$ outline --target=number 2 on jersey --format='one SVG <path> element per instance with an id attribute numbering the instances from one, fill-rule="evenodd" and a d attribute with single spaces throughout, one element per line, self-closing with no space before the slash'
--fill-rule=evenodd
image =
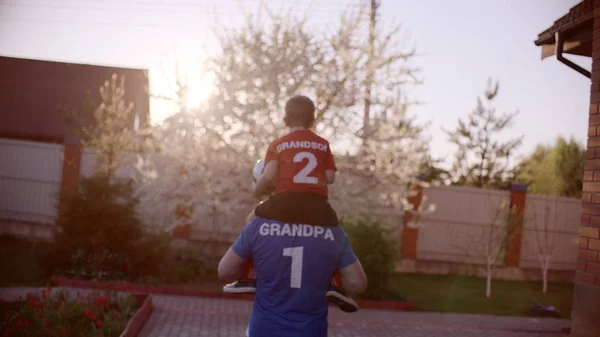
<path id="1" fill-rule="evenodd" d="M 309 152 L 299 152 L 293 157 L 293 162 L 297 163 L 301 162 L 307 158 L 308 162 L 293 178 L 293 183 L 314 184 L 318 184 L 318 178 L 314 177 L 310 177 L 309 174 L 316 168 L 317 164 L 317 158 L 313 153 Z"/>
<path id="2" fill-rule="evenodd" d="M 302 279 L 303 257 L 303 246 L 297 247 L 289 247 L 283 249 L 283 256 L 291 257 L 291 265 L 290 288 L 301 288 Z"/>

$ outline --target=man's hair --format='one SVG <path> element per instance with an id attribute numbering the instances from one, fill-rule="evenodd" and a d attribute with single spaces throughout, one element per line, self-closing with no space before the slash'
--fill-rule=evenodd
<path id="1" fill-rule="evenodd" d="M 285 114 L 284 121 L 287 127 L 300 127 L 309 128 L 315 119 L 315 106 L 312 100 L 306 96 L 298 95 L 291 98 L 286 102 L 285 107 Z"/>

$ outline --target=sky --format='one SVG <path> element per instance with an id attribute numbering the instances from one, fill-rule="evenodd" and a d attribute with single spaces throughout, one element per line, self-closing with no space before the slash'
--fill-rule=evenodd
<path id="1" fill-rule="evenodd" d="M 539 143 L 550 144 L 559 136 L 572 137 L 586 144 L 590 80 L 553 58 L 541 60 L 541 49 L 533 44 L 538 35 L 580 0 L 453 0 L 382 0 L 379 25 L 383 29 L 400 22 L 405 37 L 416 46 L 419 56 L 411 64 L 422 68 L 423 85 L 412 91 L 415 97 L 425 103 L 410 110 L 422 123 L 431 123 L 427 131 L 434 156 L 449 161 L 453 149 L 442 130 L 455 128 L 458 118 L 464 118 L 475 108 L 477 96 L 482 94 L 490 77 L 501 82 L 495 105 L 500 112 L 518 112 L 514 126 L 501 137 L 507 138 L 525 136 L 519 154 L 528 154 Z M 109 0 L 98 2 L 87 0 L 0 0 L 0 55 L 38 59 L 150 69 L 151 87 L 159 92 L 168 92 L 172 73 L 162 71 L 176 60 L 180 62 L 182 71 L 188 74 L 192 89 L 190 105 L 199 104 L 210 88 L 210 78 L 202 75 L 201 63 L 215 46 L 213 28 L 217 23 L 234 27 L 242 21 L 243 10 L 257 9 L 259 0 L 131 0 L 127 1 Z M 327 29 L 334 25 L 341 10 L 349 5 L 365 4 L 368 0 L 294 0 L 294 9 L 302 13 L 309 12 L 312 27 Z M 151 101 L 151 118 L 157 123 L 174 110 L 167 102 Z M 592 66 L 589 58 L 568 56 L 587 69 Z M 278 0 L 264 0 L 276 8 L 283 3 Z"/>

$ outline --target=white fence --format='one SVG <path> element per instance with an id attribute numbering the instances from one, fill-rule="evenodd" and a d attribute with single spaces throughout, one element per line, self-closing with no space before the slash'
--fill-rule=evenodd
<path id="1" fill-rule="evenodd" d="M 0 222 L 54 224 L 57 216 L 57 206 L 62 174 L 64 146 L 56 144 L 0 139 Z M 421 218 L 417 249 L 417 260 L 457 263 L 474 262 L 469 250 L 474 241 L 467 239 L 480 236 L 485 226 L 491 224 L 497 209 L 510 198 L 510 192 L 458 187 L 431 187 L 424 190 L 426 198 L 424 208 L 431 203 L 436 205 L 435 212 Z M 528 268 L 539 268 L 539 249 L 548 243 L 552 258 L 551 269 L 564 270 L 575 270 L 578 247 L 577 241 L 582 202 L 578 199 L 556 198 L 528 195 L 526 201 L 525 221 L 521 247 L 521 266 Z M 223 214 L 216 218 L 206 216 L 195 227 L 192 236 L 209 240 L 221 237 L 234 237 L 243 226 L 246 214 Z M 157 212 L 149 225 L 164 229 L 175 223 L 174 214 L 164 207 L 164 211 Z M 81 175 L 86 177 L 93 172 L 95 161 L 94 151 L 86 150 L 82 152 Z M 401 224 L 402 214 L 390 214 L 385 219 L 394 227 Z M 498 228 L 503 227 L 503 222 L 507 220 L 509 214 L 502 214 L 495 224 Z M 120 171 L 117 175 L 125 177 L 133 175 L 132 167 Z"/>
<path id="2" fill-rule="evenodd" d="M 435 212 L 421 219 L 417 248 L 417 260 L 460 263 L 479 262 L 472 252 L 471 245 L 484 244 L 473 240 L 473 238 L 482 237 L 482 232 L 486 226 L 490 226 L 499 207 L 510 200 L 510 192 L 460 187 L 431 187 L 424 190 L 424 194 L 427 198 L 426 204 L 436 204 Z M 552 256 L 551 269 L 558 270 L 575 270 L 578 248 L 578 233 L 581 210 L 581 199 L 556 198 L 533 195 L 528 195 L 526 199 L 523 231 L 522 235 L 520 265 L 526 268 L 538 268 L 540 264 L 537 252 L 543 247 L 548 246 Z M 507 228 L 508 211 L 502 212 L 494 224 L 497 231 Z"/>
<path id="3" fill-rule="evenodd" d="M 62 175 L 63 153 L 64 147 L 61 145 L 36 142 L 0 139 L 0 219 L 7 220 L 48 224 L 52 224 L 56 221 L 58 199 Z"/>
<path id="4" fill-rule="evenodd" d="M 577 261 L 578 245 L 581 210 L 581 199 L 557 198 L 535 195 L 527 195 L 520 265 L 527 268 L 540 268 L 539 254 L 548 253 L 551 257 L 551 268 L 561 270 L 575 270 Z"/>
<path id="5" fill-rule="evenodd" d="M 423 192 L 427 198 L 425 206 L 429 204 L 436 204 L 436 209 L 432 214 L 425 216 L 421 222 L 420 226 L 417 250 L 417 260 L 424 260 L 463 263 L 471 261 L 473 257 L 468 245 L 472 244 L 470 238 L 478 237 L 483 227 L 492 223 L 495 212 L 502 203 L 509 199 L 511 192 L 503 191 L 494 191 L 471 188 L 457 187 L 430 187 Z M 494 224 L 501 225 L 500 218 Z"/>

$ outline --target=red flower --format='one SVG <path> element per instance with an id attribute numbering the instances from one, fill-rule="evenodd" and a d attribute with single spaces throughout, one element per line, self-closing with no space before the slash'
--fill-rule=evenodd
<path id="1" fill-rule="evenodd" d="M 41 308 L 41 303 L 35 299 L 31 299 L 29 303 L 30 306 L 34 308 Z"/>
<path id="2" fill-rule="evenodd" d="M 16 326 L 17 328 L 21 328 L 25 325 L 24 324 L 22 320 L 17 320 L 16 322 Z"/>
<path id="3" fill-rule="evenodd" d="M 44 317 L 44 313 L 41 311 L 38 312 L 38 317 L 41 318 L 43 318 Z"/>
<path id="4" fill-rule="evenodd" d="M 48 292 L 51 292 L 52 288 L 53 287 L 49 284 L 47 284 L 46 288 Z"/>
<path id="5" fill-rule="evenodd" d="M 84 315 L 87 317 L 90 322 L 94 321 L 95 318 L 90 309 L 89 308 L 84 311 Z"/>
<path id="6" fill-rule="evenodd" d="M 28 327 L 31 323 L 29 320 L 25 319 L 24 321 L 23 319 L 23 325 L 24 327 Z"/>
<path id="7" fill-rule="evenodd" d="M 103 325 L 102 321 L 99 320 L 95 322 L 95 326 L 97 329 L 101 329 Z"/>
<path id="8" fill-rule="evenodd" d="M 46 299 L 46 291 L 44 290 L 42 290 L 41 293 L 42 298 L 45 299 Z"/>
<path id="9" fill-rule="evenodd" d="M 9 328 L 6 329 L 3 335 L 4 337 L 8 337 L 9 336 L 13 333 L 13 329 L 9 327 Z"/>
<path id="10" fill-rule="evenodd" d="M 116 317 L 120 317 L 121 316 L 120 312 L 115 310 L 113 313 L 114 316 Z"/>
<path id="11" fill-rule="evenodd" d="M 55 310 L 59 310 L 60 307 L 58 303 L 55 303 L 54 306 Z"/>
<path id="12" fill-rule="evenodd" d="M 108 303 L 108 297 L 104 296 L 96 298 L 96 305 L 100 306 Z"/>
<path id="13" fill-rule="evenodd" d="M 47 320 L 44 324 L 44 326 L 47 330 L 48 329 L 51 327 L 51 323 L 48 321 Z"/>
<path id="14" fill-rule="evenodd" d="M 68 335 L 68 331 L 66 327 L 65 329 L 64 326 L 61 330 L 61 333 L 66 336 Z"/>

